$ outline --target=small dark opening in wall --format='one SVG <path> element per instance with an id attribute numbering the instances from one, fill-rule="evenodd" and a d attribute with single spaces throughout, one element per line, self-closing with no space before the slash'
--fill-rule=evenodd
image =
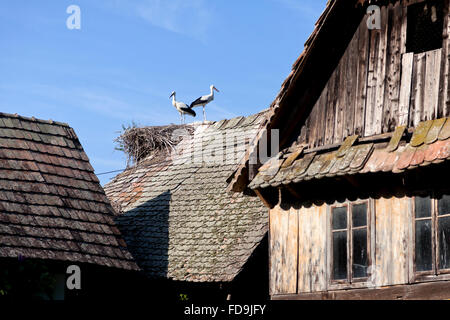
<path id="1" fill-rule="evenodd" d="M 441 48 L 442 48 L 444 16 L 443 11 L 444 7 L 443 0 L 429 0 L 408 6 L 407 11 L 407 36 L 406 51 L 409 52 L 420 53 Z"/>

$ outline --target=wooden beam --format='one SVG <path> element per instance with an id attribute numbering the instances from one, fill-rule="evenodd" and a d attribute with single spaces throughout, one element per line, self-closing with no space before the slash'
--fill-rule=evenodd
<path id="1" fill-rule="evenodd" d="M 433 282 L 408 285 L 403 285 L 386 287 L 374 289 L 374 288 L 359 289 L 330 291 L 326 292 L 311 293 L 292 295 L 277 295 L 271 296 L 272 300 L 445 300 L 450 299 L 450 281 L 441 281 L 437 282 Z"/>
<path id="2" fill-rule="evenodd" d="M 358 180 L 355 176 L 351 175 L 347 175 L 343 177 L 355 188 L 360 188 L 361 186 Z"/>
<path id="3" fill-rule="evenodd" d="M 254 189 L 256 190 L 253 190 L 262 202 L 267 208 L 271 209 L 275 206 L 273 205 L 264 197 L 259 189 Z"/>
<path id="4" fill-rule="evenodd" d="M 286 189 L 297 199 L 301 199 L 301 195 L 290 185 L 286 185 Z"/>

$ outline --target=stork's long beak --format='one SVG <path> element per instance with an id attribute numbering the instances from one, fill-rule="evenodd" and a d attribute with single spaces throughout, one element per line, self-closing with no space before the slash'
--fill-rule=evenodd
<path id="1" fill-rule="evenodd" d="M 171 98 L 172 98 L 174 94 L 173 93 L 168 97 Z"/>
<path id="2" fill-rule="evenodd" d="M 218 92 L 220 92 L 218 89 L 214 87 L 213 89 Z"/>

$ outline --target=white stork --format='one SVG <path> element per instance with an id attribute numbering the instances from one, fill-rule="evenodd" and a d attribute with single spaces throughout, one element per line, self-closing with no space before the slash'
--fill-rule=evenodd
<path id="1" fill-rule="evenodd" d="M 191 103 L 190 108 L 192 108 L 202 106 L 203 108 L 203 115 L 204 121 L 206 121 L 205 106 L 207 104 L 214 100 L 214 90 L 218 92 L 220 91 L 213 85 L 211 85 L 210 88 L 210 93 L 211 94 L 202 96 L 193 102 Z"/>
<path id="2" fill-rule="evenodd" d="M 195 111 L 185 103 L 176 101 L 176 93 L 177 92 L 173 91 L 169 98 L 172 98 L 172 105 L 177 109 L 180 114 L 180 118 L 182 125 L 185 121 L 185 115 L 187 114 L 192 116 L 195 117 L 196 115 Z"/>

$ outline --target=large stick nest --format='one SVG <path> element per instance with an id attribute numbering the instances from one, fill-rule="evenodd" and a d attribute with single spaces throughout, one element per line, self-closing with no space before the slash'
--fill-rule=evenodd
<path id="1" fill-rule="evenodd" d="M 119 145 L 116 149 L 125 152 L 128 158 L 128 164 L 132 163 L 136 163 L 160 152 L 169 153 L 183 138 L 187 134 L 192 135 L 194 131 L 193 127 L 189 125 L 168 125 L 170 126 L 148 127 L 134 127 L 124 128 L 124 130 L 119 137 L 114 140 Z"/>

